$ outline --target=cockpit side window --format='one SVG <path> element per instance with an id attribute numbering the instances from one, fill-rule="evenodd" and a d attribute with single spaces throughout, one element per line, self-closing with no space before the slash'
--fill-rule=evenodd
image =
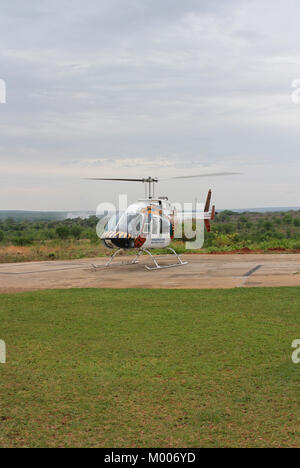
<path id="1" fill-rule="evenodd" d="M 168 219 L 164 217 L 162 217 L 162 234 L 168 234 L 170 231 L 170 223 Z"/>
<path id="2" fill-rule="evenodd" d="M 149 234 L 149 223 L 147 222 L 145 222 L 143 228 L 143 234 Z"/>
<path id="3" fill-rule="evenodd" d="M 160 233 L 160 221 L 158 217 L 157 216 L 153 216 L 152 221 L 152 233 L 154 236 L 158 236 Z"/>
<path id="4" fill-rule="evenodd" d="M 141 232 L 142 225 L 143 219 L 144 218 L 140 215 L 139 215 L 136 220 L 135 227 L 138 234 Z"/>

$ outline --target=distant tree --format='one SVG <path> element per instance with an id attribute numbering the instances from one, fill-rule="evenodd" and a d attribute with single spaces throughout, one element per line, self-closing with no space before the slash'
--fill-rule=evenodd
<path id="1" fill-rule="evenodd" d="M 87 238 L 93 243 L 97 243 L 99 241 L 99 237 L 97 235 L 96 230 L 92 229 L 87 233 Z"/>
<path id="2" fill-rule="evenodd" d="M 300 218 L 295 218 L 294 220 L 294 224 L 296 227 L 300 227 Z"/>
<path id="3" fill-rule="evenodd" d="M 0 241 L 1 243 L 4 239 L 4 235 L 3 231 L 0 230 Z"/>
<path id="4" fill-rule="evenodd" d="M 262 229 L 264 224 L 263 220 L 262 219 L 258 219 L 257 223 L 257 227 L 258 229 Z"/>
<path id="5" fill-rule="evenodd" d="M 272 222 L 268 221 L 267 220 L 264 224 L 264 226 L 265 230 L 269 231 L 271 230 L 273 226 Z"/>
<path id="6" fill-rule="evenodd" d="M 46 229 L 44 232 L 44 239 L 48 240 L 52 240 L 56 238 L 57 236 L 56 231 L 53 229 Z"/>
<path id="7" fill-rule="evenodd" d="M 285 224 L 290 225 L 292 224 L 293 219 L 291 215 L 287 214 L 286 214 L 283 219 Z"/>
<path id="8" fill-rule="evenodd" d="M 13 244 L 19 246 L 26 246 L 32 244 L 32 239 L 23 237 L 18 237 L 14 239 L 13 240 Z"/>
<path id="9" fill-rule="evenodd" d="M 63 226 L 60 226 L 56 228 L 56 232 L 58 236 L 60 239 L 65 240 L 69 237 L 70 233 L 69 229 L 67 227 Z"/>
<path id="10" fill-rule="evenodd" d="M 78 240 L 79 239 L 82 232 L 82 231 L 81 227 L 80 227 L 76 225 L 71 228 L 70 232 L 72 236 L 73 237 Z"/>
<path id="11" fill-rule="evenodd" d="M 222 231 L 226 234 L 230 234 L 234 232 L 234 225 L 230 223 L 226 224 L 225 223 L 222 227 Z"/>

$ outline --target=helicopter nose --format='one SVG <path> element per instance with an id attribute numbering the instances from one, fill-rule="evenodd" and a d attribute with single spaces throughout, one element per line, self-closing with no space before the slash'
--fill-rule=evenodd
<path id="1" fill-rule="evenodd" d="M 115 239 L 132 239 L 132 236 L 128 233 L 117 231 L 107 231 L 109 232 L 104 232 L 102 236 L 101 237 L 102 240 Z"/>
<path id="2" fill-rule="evenodd" d="M 115 231 L 109 231 L 107 232 L 106 232 L 102 235 L 101 240 L 110 242 L 116 247 L 124 249 L 129 249 L 134 248 L 134 237 L 130 234 L 125 232 Z"/>

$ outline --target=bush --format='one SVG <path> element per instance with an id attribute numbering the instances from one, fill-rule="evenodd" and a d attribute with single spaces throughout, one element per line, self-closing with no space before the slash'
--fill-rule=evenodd
<path id="1" fill-rule="evenodd" d="M 300 227 L 300 218 L 295 218 L 294 221 L 294 226 L 296 227 Z"/>
<path id="2" fill-rule="evenodd" d="M 56 231 L 57 234 L 60 239 L 65 240 L 70 236 L 70 232 L 68 228 L 63 226 L 61 226 L 57 228 Z"/>
<path id="3" fill-rule="evenodd" d="M 287 214 L 287 215 L 284 216 L 284 222 L 285 224 L 290 225 L 292 224 L 293 220 L 292 216 Z"/>
<path id="4" fill-rule="evenodd" d="M 222 232 L 224 232 L 226 234 L 232 234 L 234 232 L 235 228 L 236 227 L 232 224 L 228 223 L 229 224 L 223 224 L 223 226 L 221 228 Z"/>
<path id="5" fill-rule="evenodd" d="M 25 246 L 30 245 L 32 244 L 32 240 L 28 238 L 22 237 L 18 237 L 13 240 L 14 245 L 19 246 Z"/>
<path id="6" fill-rule="evenodd" d="M 70 232 L 73 238 L 77 240 L 80 239 L 81 233 L 82 233 L 82 229 L 78 226 L 73 226 L 70 231 Z"/>
<path id="7" fill-rule="evenodd" d="M 234 246 L 237 243 L 238 239 L 238 234 L 220 234 L 218 235 L 217 235 L 214 241 L 214 245 L 218 247 Z"/>
<path id="8" fill-rule="evenodd" d="M 87 236 L 91 243 L 97 243 L 99 240 L 99 238 L 95 230 L 90 230 L 87 234 Z"/>

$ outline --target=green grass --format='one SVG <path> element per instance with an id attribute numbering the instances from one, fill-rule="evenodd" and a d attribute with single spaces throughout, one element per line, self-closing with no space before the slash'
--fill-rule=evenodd
<path id="1" fill-rule="evenodd" d="M 7 341 L 8 363 L 0 366 L 0 447 L 228 447 L 291 447 L 300 445 L 300 365 L 291 363 L 292 341 L 300 337 L 300 288 L 269 289 L 203 290 L 80 290 L 52 291 L 0 296 L 0 339 Z"/>

